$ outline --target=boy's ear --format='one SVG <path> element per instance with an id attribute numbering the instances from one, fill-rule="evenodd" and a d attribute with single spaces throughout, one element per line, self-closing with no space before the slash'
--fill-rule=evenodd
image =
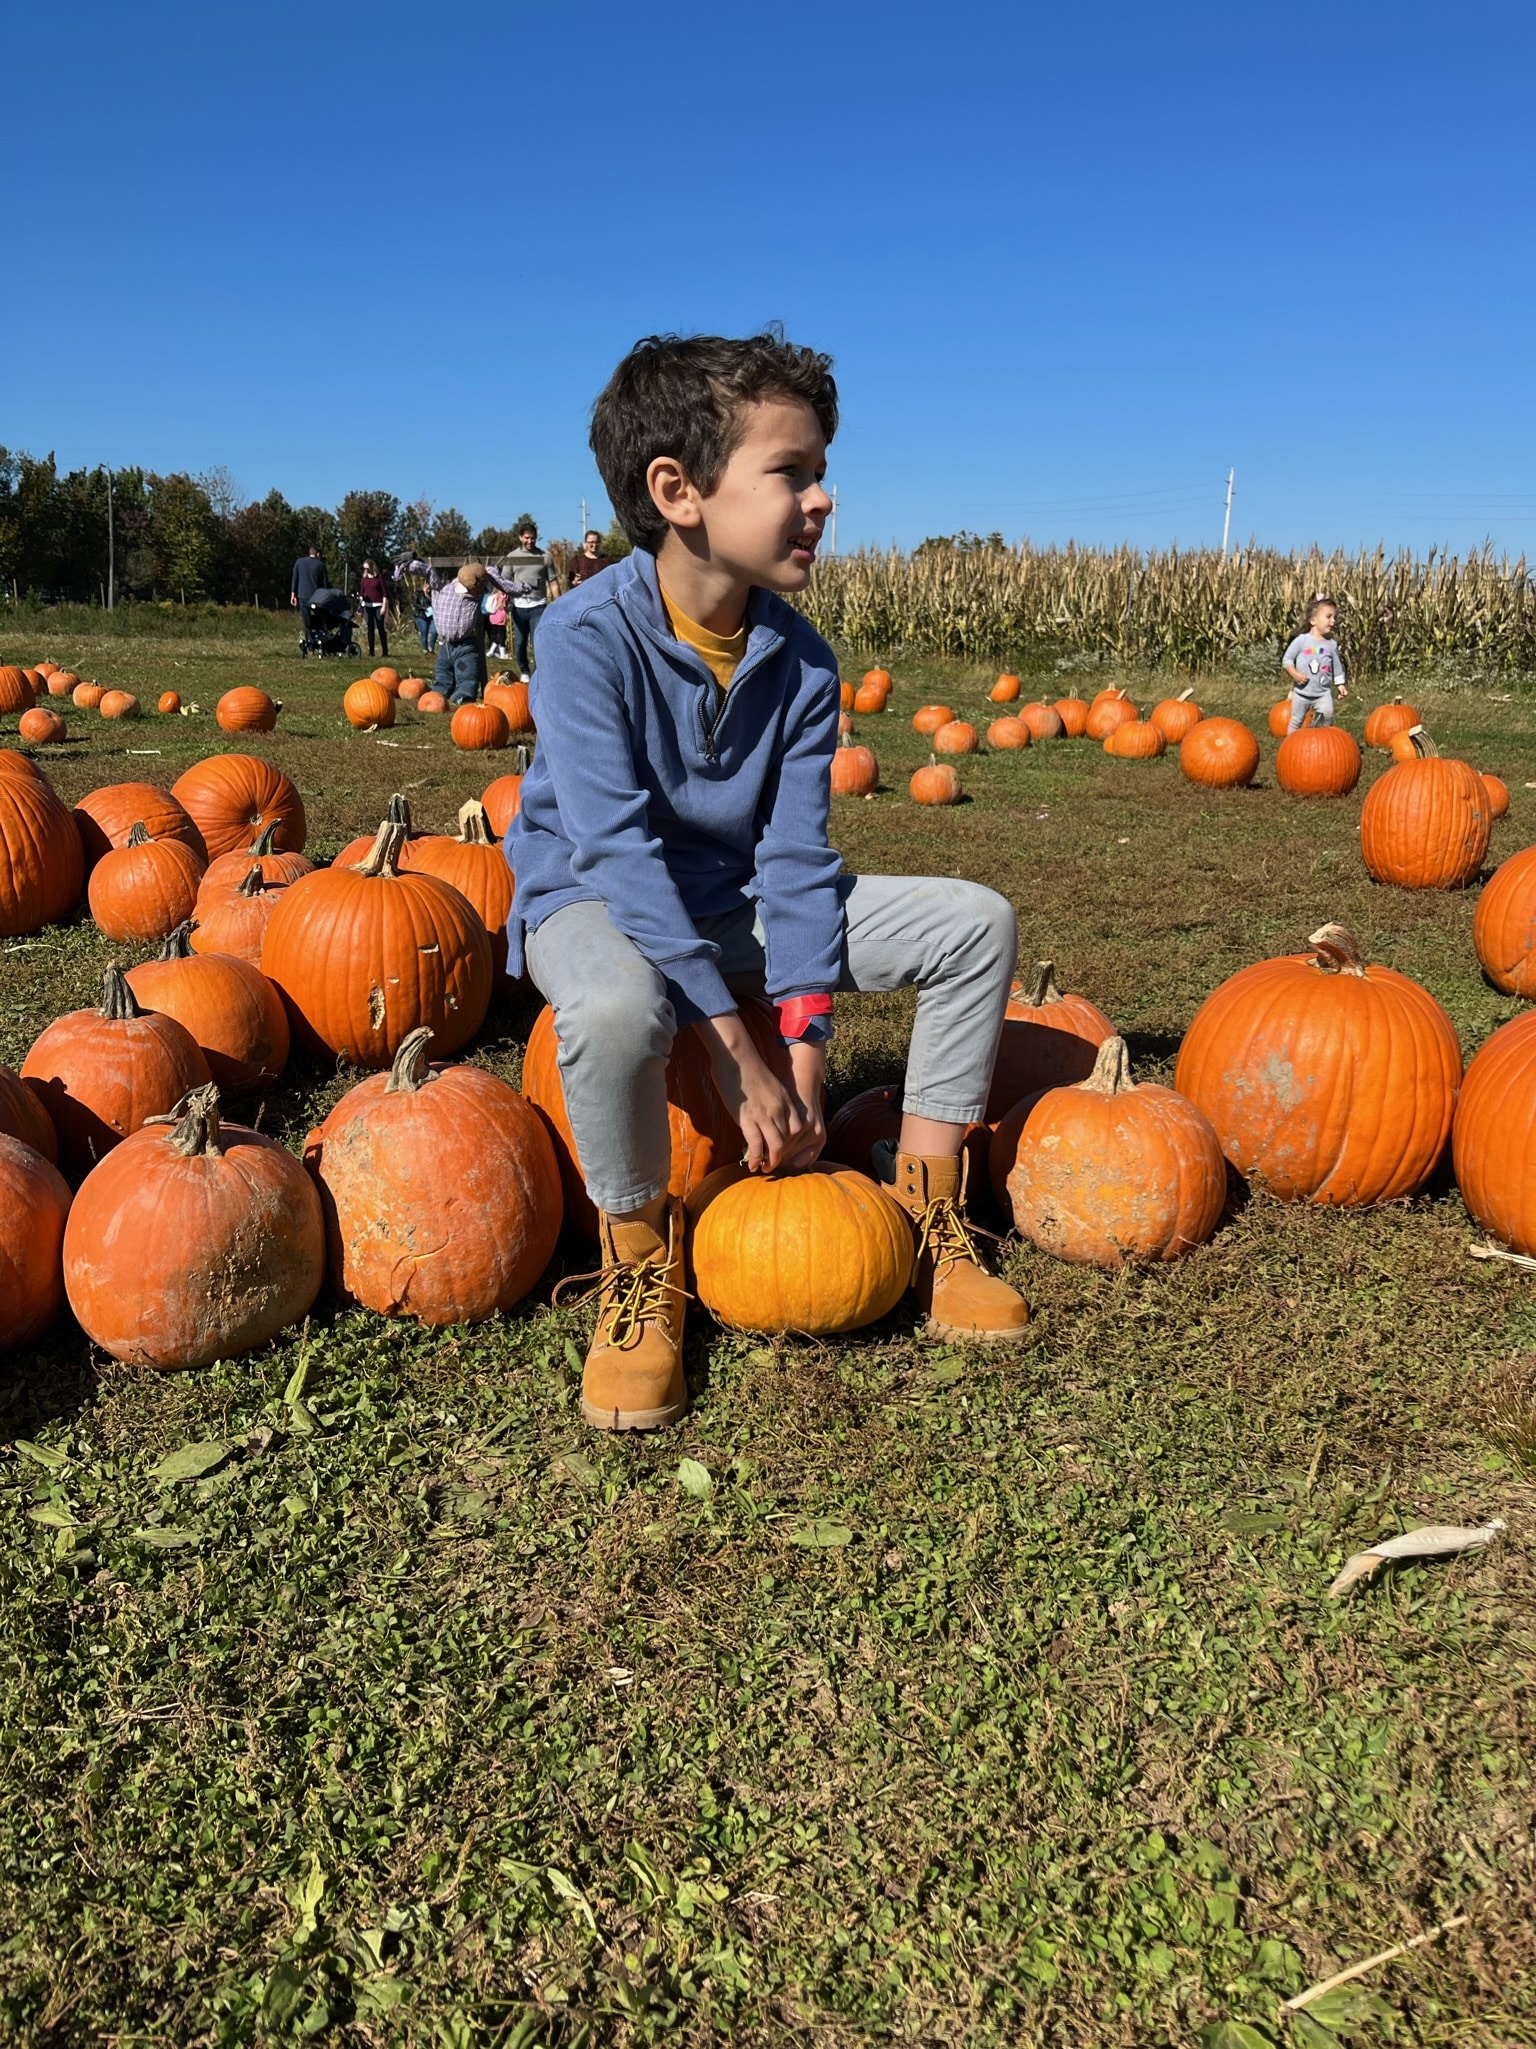
<path id="1" fill-rule="evenodd" d="M 676 459 L 667 455 L 653 459 L 645 474 L 649 492 L 656 509 L 669 525 L 681 529 L 696 528 L 703 522 L 699 494 Z"/>

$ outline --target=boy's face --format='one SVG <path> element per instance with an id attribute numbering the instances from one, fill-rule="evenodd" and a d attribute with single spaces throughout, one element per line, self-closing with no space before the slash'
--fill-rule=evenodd
<path id="1" fill-rule="evenodd" d="M 825 440 L 812 408 L 798 400 L 770 400 L 751 406 L 746 433 L 730 457 L 715 491 L 697 501 L 711 560 L 739 574 L 747 583 L 779 592 L 801 591 L 808 584 L 831 501 L 821 484 L 826 468 Z"/>
<path id="2" fill-rule="evenodd" d="M 1317 638 L 1328 639 L 1332 637 L 1336 621 L 1336 608 L 1331 605 L 1321 605 L 1314 610 L 1309 621 L 1310 629 Z"/>

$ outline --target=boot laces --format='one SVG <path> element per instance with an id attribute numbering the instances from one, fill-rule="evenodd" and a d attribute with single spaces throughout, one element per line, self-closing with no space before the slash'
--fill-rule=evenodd
<path id="1" fill-rule="evenodd" d="M 979 1227 L 973 1226 L 963 1215 L 954 1196 L 940 1196 L 930 1199 L 918 1220 L 918 1232 L 921 1241 L 931 1252 L 936 1274 L 949 1265 L 967 1263 L 983 1267 L 982 1253 L 976 1240 Z"/>
<path id="2" fill-rule="evenodd" d="M 669 1296 L 687 1300 L 690 1294 L 673 1277 L 676 1260 L 647 1260 L 617 1264 L 584 1274 L 568 1276 L 558 1283 L 551 1294 L 552 1306 L 582 1307 L 600 1298 L 599 1328 L 607 1324 L 605 1342 L 620 1350 L 639 1339 L 645 1325 L 660 1320 L 667 1310 Z M 565 1291 L 584 1282 L 593 1284 L 566 1304 L 562 1299 Z"/>

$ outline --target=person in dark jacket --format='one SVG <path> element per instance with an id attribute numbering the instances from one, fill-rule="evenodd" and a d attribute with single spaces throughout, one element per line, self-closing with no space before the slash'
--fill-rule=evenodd
<path id="1" fill-rule="evenodd" d="M 308 607 L 316 590 L 330 586 L 330 579 L 318 545 L 312 542 L 307 553 L 296 560 L 292 570 L 290 604 L 301 612 L 301 628 L 308 628 Z"/>

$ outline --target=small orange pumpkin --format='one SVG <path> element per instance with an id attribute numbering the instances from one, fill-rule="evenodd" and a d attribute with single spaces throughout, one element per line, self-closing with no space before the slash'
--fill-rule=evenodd
<path id="1" fill-rule="evenodd" d="M 505 717 L 509 732 L 514 734 L 534 731 L 534 724 L 531 712 L 529 687 L 520 681 L 511 681 L 498 678 L 487 684 L 484 694 L 484 703 L 498 709 Z"/>
<path id="2" fill-rule="evenodd" d="M 853 710 L 861 715 L 882 713 L 886 707 L 887 693 L 877 685 L 866 682 L 855 692 Z"/>
<path id="3" fill-rule="evenodd" d="M 1118 725 L 1103 742 L 1104 751 L 1117 758 L 1144 759 L 1160 757 L 1166 751 L 1167 741 L 1161 729 L 1150 720 L 1127 720 Z"/>
<path id="4" fill-rule="evenodd" d="M 1285 739 L 1290 729 L 1291 706 L 1289 696 L 1272 705 L 1267 716 L 1268 729 L 1271 736 L 1278 739 Z"/>
<path id="5" fill-rule="evenodd" d="M 395 721 L 395 700 L 389 691 L 372 678 L 362 678 L 349 685 L 343 697 L 342 706 L 344 717 L 354 730 L 392 727 Z"/>
<path id="6" fill-rule="evenodd" d="M 933 747 L 936 753 L 954 756 L 974 753 L 978 750 L 979 738 L 975 726 L 966 721 L 954 720 L 939 727 L 931 736 Z"/>
<path id="7" fill-rule="evenodd" d="M 1394 735 L 1421 723 L 1418 712 L 1399 698 L 1373 708 L 1367 718 L 1364 730 L 1364 738 L 1366 747 L 1383 749 L 1388 748 Z"/>
<path id="8" fill-rule="evenodd" d="M 272 731 L 282 706 L 264 691 L 253 686 L 240 686 L 224 693 L 218 701 L 215 714 L 218 725 L 226 731 Z"/>
<path id="9" fill-rule="evenodd" d="M 430 687 L 425 679 L 413 676 L 401 679 L 395 694 L 398 700 L 415 705 Z"/>
<path id="10" fill-rule="evenodd" d="M 492 832 L 498 840 L 504 839 L 512 820 L 520 810 L 523 775 L 526 771 L 527 750 L 517 749 L 513 760 L 522 764 L 511 772 L 498 777 L 481 794 Z"/>
<path id="11" fill-rule="evenodd" d="M 831 767 L 831 788 L 834 796 L 868 796 L 878 788 L 878 764 L 873 750 L 867 746 L 854 744 L 850 738 L 845 738 L 833 752 Z"/>
<path id="12" fill-rule="evenodd" d="M 849 712 L 853 711 L 856 695 L 856 688 L 851 682 L 841 681 L 839 685 L 840 697 L 840 705 L 843 712 Z"/>
<path id="13" fill-rule="evenodd" d="M 467 751 L 498 749 L 507 745 L 511 736 L 506 714 L 494 703 L 465 703 L 453 713 L 450 728 L 450 737 L 455 745 Z"/>
<path id="14" fill-rule="evenodd" d="M 106 693 L 100 684 L 76 681 L 70 691 L 72 701 L 78 708 L 90 710 L 98 709 Z"/>
<path id="15" fill-rule="evenodd" d="M 105 936 L 118 941 L 164 938 L 193 914 L 204 864 L 188 846 L 176 839 L 150 839 L 142 822 L 135 822 L 123 847 L 111 849 L 92 867 L 87 896 L 92 918 Z"/>
<path id="16" fill-rule="evenodd" d="M 398 694 L 401 679 L 397 671 L 389 666 L 380 666 L 371 672 L 371 680 L 379 684 L 393 696 Z"/>
<path id="17" fill-rule="evenodd" d="M 38 671 L 44 675 L 44 683 L 48 694 L 57 697 L 65 697 L 69 695 L 72 687 L 66 672 L 50 669 Z"/>
<path id="18" fill-rule="evenodd" d="M 1510 806 L 1510 793 L 1507 783 L 1501 778 L 1489 772 L 1480 772 L 1482 780 L 1488 792 L 1492 816 L 1495 821 L 1502 819 L 1508 813 Z"/>
<path id="19" fill-rule="evenodd" d="M 949 706 L 930 704 L 920 708 L 911 721 L 913 731 L 926 737 L 932 736 L 943 726 L 954 721 L 955 714 Z"/>
<path id="20" fill-rule="evenodd" d="M 1065 727 L 1060 714 L 1054 706 L 1038 702 L 1023 705 L 1018 715 L 1029 731 L 1033 742 L 1038 742 L 1065 737 Z"/>
<path id="21" fill-rule="evenodd" d="M 893 679 L 890 672 L 881 667 L 876 667 L 864 673 L 862 684 L 878 686 L 889 693 L 893 686 Z"/>
<path id="22" fill-rule="evenodd" d="M 955 769 L 949 764 L 931 760 L 930 764 L 916 771 L 909 781 L 909 794 L 918 804 L 933 805 L 946 805 L 958 802 L 962 794 L 960 779 Z"/>
<path id="23" fill-rule="evenodd" d="M 1027 749 L 1032 743 L 1032 737 L 1028 726 L 1021 717 L 1005 715 L 992 721 L 987 728 L 987 742 L 989 749 L 995 750 Z"/>
<path id="24" fill-rule="evenodd" d="M 1085 737 L 1090 708 L 1084 700 L 1073 696 L 1065 696 L 1054 701 L 1053 707 L 1062 721 L 1065 736 L 1071 738 Z"/>
<path id="25" fill-rule="evenodd" d="M 1193 702 L 1193 686 L 1189 686 L 1176 697 L 1164 699 L 1155 706 L 1150 715 L 1150 720 L 1162 733 L 1168 745 L 1178 746 L 1192 727 L 1199 722 L 1203 715 L 1199 706 Z"/>
<path id="26" fill-rule="evenodd" d="M 1100 693 L 1090 709 L 1085 726 L 1086 737 L 1103 741 L 1120 724 L 1138 720 L 1139 709 L 1128 700 L 1123 687 Z"/>
<path id="27" fill-rule="evenodd" d="M 50 708 L 34 706 L 21 714 L 18 726 L 19 736 L 30 743 L 39 745 L 56 744 L 66 739 L 68 730 L 65 720 Z"/>
<path id="28" fill-rule="evenodd" d="M 1011 703 L 1017 700 L 1021 691 L 1021 683 L 1018 676 L 1005 672 L 999 676 L 989 692 L 990 701 L 997 703 Z"/>
<path id="29" fill-rule="evenodd" d="M 434 689 L 424 692 L 417 701 L 417 711 L 429 715 L 444 713 L 448 708 L 448 700 L 444 694 Z"/>
<path id="30" fill-rule="evenodd" d="M 181 699 L 178 693 L 172 690 L 161 693 L 157 703 L 157 710 L 160 714 L 171 715 L 178 714 L 181 709 Z"/>
<path id="31" fill-rule="evenodd" d="M 115 689 L 106 691 L 101 697 L 98 709 L 103 717 L 109 719 L 132 719 L 140 716 L 140 704 L 136 694 Z"/>

